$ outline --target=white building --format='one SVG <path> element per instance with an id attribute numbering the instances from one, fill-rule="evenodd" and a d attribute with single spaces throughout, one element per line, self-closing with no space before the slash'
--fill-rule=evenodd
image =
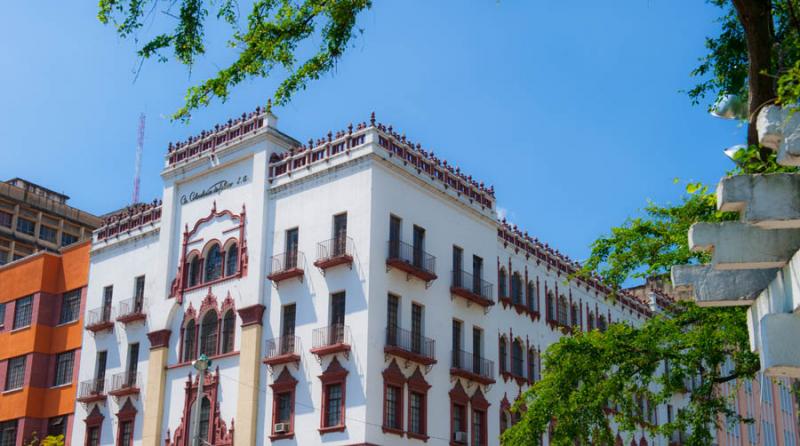
<path id="1" fill-rule="evenodd" d="M 191 361 L 204 352 L 214 361 L 205 379 L 198 431 L 212 445 L 314 445 L 497 444 L 502 426 L 513 422 L 507 409 L 540 373 L 539 353 L 569 330 L 601 328 L 613 321 L 641 322 L 652 313 L 646 304 L 626 294 L 613 302 L 604 298 L 609 290 L 597 281 L 566 281 L 575 263 L 496 218 L 494 192 L 373 119 L 304 146 L 277 129 L 275 116 L 263 109 L 170 148 L 163 172 L 163 200 L 120 212 L 94 234 L 87 302 L 87 330 L 81 354 L 79 401 L 71 444 L 188 445 L 198 380 Z M 625 437 L 625 444 L 649 444 L 638 434 Z M 666 421 L 671 408 L 661 407 L 657 416 Z"/>

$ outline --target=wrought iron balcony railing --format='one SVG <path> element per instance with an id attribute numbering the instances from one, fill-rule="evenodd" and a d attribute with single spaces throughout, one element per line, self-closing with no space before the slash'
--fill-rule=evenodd
<path id="1" fill-rule="evenodd" d="M 484 280 L 465 271 L 453 271 L 452 276 L 451 293 L 467 299 L 484 307 L 494 305 L 493 296 L 493 285 L 489 282 Z"/>
<path id="2" fill-rule="evenodd" d="M 462 350 L 452 351 L 451 374 L 462 376 L 469 379 L 483 383 L 488 384 L 495 382 L 494 371 L 494 365 L 492 361 Z"/>
<path id="3" fill-rule="evenodd" d="M 399 356 L 409 360 L 428 365 L 435 363 L 435 340 L 422 336 L 421 333 L 417 333 L 394 326 L 389 326 L 386 330 L 386 341 L 385 352 Z"/>
<path id="4" fill-rule="evenodd" d="M 435 271 L 436 258 L 419 247 L 396 240 L 390 240 L 388 243 L 388 248 L 387 265 L 395 267 L 405 272 L 410 275 L 413 275 L 427 282 L 437 279 Z"/>

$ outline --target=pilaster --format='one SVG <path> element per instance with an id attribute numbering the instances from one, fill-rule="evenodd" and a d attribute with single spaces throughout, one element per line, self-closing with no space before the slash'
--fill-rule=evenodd
<path id="1" fill-rule="evenodd" d="M 148 333 L 150 344 L 150 351 L 148 361 L 148 370 L 147 381 L 144 396 L 144 402 L 142 446 L 162 446 L 162 424 L 166 383 L 166 367 L 168 358 L 170 330 L 159 330 Z"/>
<path id="2" fill-rule="evenodd" d="M 236 428 L 234 432 L 234 444 L 249 445 L 256 444 L 258 403 L 258 391 L 260 387 L 260 344 L 263 330 L 262 321 L 265 307 L 259 304 L 238 309 L 242 322 L 239 361 L 239 381 L 237 398 L 236 421 Z"/>

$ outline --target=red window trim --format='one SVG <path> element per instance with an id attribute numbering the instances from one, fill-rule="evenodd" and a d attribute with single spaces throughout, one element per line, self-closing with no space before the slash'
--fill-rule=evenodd
<path id="1" fill-rule="evenodd" d="M 184 338 L 187 324 L 192 321 L 194 322 L 194 330 L 195 332 L 192 358 L 198 358 L 202 341 L 200 337 L 202 333 L 201 328 L 203 319 L 209 311 L 214 311 L 217 316 L 216 343 L 215 354 L 211 355 L 211 358 L 231 356 L 239 353 L 235 350 L 236 327 L 236 322 L 237 312 L 234 301 L 230 294 L 227 295 L 220 305 L 210 286 L 207 294 L 201 302 L 199 310 L 195 310 L 191 302 L 184 313 L 180 331 L 180 338 L 178 346 L 178 363 L 173 366 L 176 367 L 191 363 L 191 361 L 184 361 Z M 233 312 L 235 324 L 234 325 L 232 344 L 234 349 L 229 352 L 222 353 L 222 343 L 224 319 L 229 311 Z"/>
<path id="2" fill-rule="evenodd" d="M 98 428 L 98 438 L 101 439 L 102 433 L 102 425 L 105 418 L 100 411 L 98 405 L 96 405 L 84 421 L 86 426 L 85 432 L 85 436 L 84 445 L 89 446 L 89 438 L 90 438 L 88 434 L 91 428 Z"/>
<path id="3" fill-rule="evenodd" d="M 475 413 L 480 412 L 482 429 L 481 435 L 480 444 L 476 445 L 471 435 L 470 442 L 473 446 L 484 446 L 488 445 L 488 410 L 490 403 L 485 398 L 479 387 L 470 399 L 472 409 L 470 412 L 470 430 L 474 424 Z"/>
<path id="4" fill-rule="evenodd" d="M 271 434 L 269 437 L 271 441 L 282 439 L 294 438 L 295 414 L 295 400 L 297 380 L 288 372 L 288 368 L 284 367 L 283 371 L 270 387 L 272 388 L 273 398 L 272 421 Z M 286 433 L 275 433 L 275 426 L 278 422 L 279 400 L 278 396 L 286 393 L 290 393 L 290 430 Z"/>
<path id="5" fill-rule="evenodd" d="M 117 446 L 132 446 L 134 442 L 135 422 L 137 411 L 131 402 L 131 398 L 128 398 L 123 406 L 117 414 L 118 423 L 117 428 L 117 440 L 116 442 Z M 125 422 L 131 422 L 131 436 L 129 445 L 125 445 L 121 443 L 122 437 L 122 427 Z"/>
<path id="6" fill-rule="evenodd" d="M 384 433 L 390 433 L 403 437 L 405 433 L 403 429 L 404 423 L 403 417 L 404 397 L 404 387 L 407 380 L 397 364 L 394 358 L 389 365 L 382 373 L 384 380 L 383 411 L 383 416 L 382 429 Z M 395 410 L 399 428 L 389 426 L 387 417 L 388 411 L 388 395 L 389 387 L 394 387 L 397 391 L 397 398 Z"/>
<path id="7" fill-rule="evenodd" d="M 428 397 L 427 393 L 431 386 L 424 378 L 419 366 L 415 371 L 407 380 L 408 390 L 409 394 L 408 399 L 408 428 L 406 433 L 408 437 L 421 440 L 425 442 L 429 439 L 427 432 L 427 419 L 428 413 L 427 409 Z M 417 393 L 422 395 L 421 408 L 420 433 L 412 432 L 410 428 L 411 418 L 411 393 Z"/>
<path id="8" fill-rule="evenodd" d="M 320 418 L 320 426 L 318 430 L 321 434 L 332 432 L 341 432 L 346 430 L 346 379 L 349 372 L 343 368 L 335 356 L 325 371 L 318 376 L 322 384 L 322 392 Z M 338 425 L 332 426 L 325 426 L 327 408 L 328 404 L 328 388 L 332 385 L 340 384 L 342 394 L 340 406 L 340 421 Z"/>
<path id="9" fill-rule="evenodd" d="M 455 442 L 455 427 L 454 418 L 456 405 L 463 408 L 462 419 L 464 426 L 467 439 L 469 439 L 469 423 L 468 414 L 469 398 L 459 380 L 449 392 L 450 400 L 450 445 L 457 446 L 462 446 L 468 444 L 468 441 L 464 443 Z"/>

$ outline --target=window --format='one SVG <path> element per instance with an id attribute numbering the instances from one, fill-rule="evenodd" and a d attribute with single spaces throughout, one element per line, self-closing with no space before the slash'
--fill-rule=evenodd
<path id="1" fill-rule="evenodd" d="M 10 421 L 0 422 L 0 446 L 16 446 L 17 440 L 17 420 L 12 420 Z"/>
<path id="2" fill-rule="evenodd" d="M 605 332 L 607 327 L 606 319 L 605 316 L 600 315 L 597 322 L 597 327 L 601 332 Z"/>
<path id="3" fill-rule="evenodd" d="M 39 236 L 40 239 L 53 243 L 57 242 L 56 241 L 57 230 L 53 228 L 44 225 L 40 225 Z"/>
<path id="4" fill-rule="evenodd" d="M 527 353 L 527 377 L 529 381 L 534 382 L 536 379 L 536 353 L 534 349 L 530 348 Z"/>
<path id="5" fill-rule="evenodd" d="M 561 296 L 558 301 L 558 308 L 557 321 L 560 325 L 565 326 L 569 326 L 568 304 L 567 299 L 563 296 Z"/>
<path id="6" fill-rule="evenodd" d="M 499 345 L 499 369 L 501 374 L 507 372 L 507 345 L 505 337 L 501 337 Z"/>
<path id="7" fill-rule="evenodd" d="M 471 287 L 471 284 L 466 284 L 462 283 L 463 257 L 463 249 L 457 246 L 453 246 L 452 256 L 453 286 L 460 288 Z"/>
<path id="8" fill-rule="evenodd" d="M 0 265 L 4 265 L 4 264 L 8 263 L 9 254 L 8 252 L 4 250 L 0 250 Z"/>
<path id="9" fill-rule="evenodd" d="M 95 377 L 94 387 L 92 390 L 96 393 L 104 393 L 104 386 L 106 370 L 107 358 L 107 351 L 99 351 L 96 356 Z"/>
<path id="10" fill-rule="evenodd" d="M 463 356 L 462 347 L 462 322 L 454 319 L 452 322 L 452 356 L 453 362 L 452 366 L 456 368 L 462 368 L 462 361 L 461 357 Z"/>
<path id="11" fill-rule="evenodd" d="M 506 412 L 506 411 L 501 408 L 500 413 L 500 432 L 501 434 L 505 432 L 509 427 L 508 416 Z"/>
<path id="12" fill-rule="evenodd" d="M 401 219 L 397 217 L 392 215 L 390 218 L 389 251 L 389 258 L 399 258 L 400 256 L 401 225 Z"/>
<path id="13" fill-rule="evenodd" d="M 522 305 L 522 280 L 521 276 L 519 272 L 514 272 L 512 276 L 511 287 L 512 296 L 511 294 L 513 304 L 518 305 Z"/>
<path id="14" fill-rule="evenodd" d="M 10 228 L 12 224 L 12 214 L 8 213 L 9 212 L 0 211 L 0 226 L 4 226 L 5 227 Z"/>
<path id="15" fill-rule="evenodd" d="M 326 403 L 324 409 L 324 427 L 331 427 L 338 426 L 343 424 L 341 407 L 342 403 L 342 385 L 337 383 L 326 386 L 325 389 Z"/>
<path id="16" fill-rule="evenodd" d="M 207 397 L 203 397 L 200 412 L 198 433 L 201 440 L 202 440 L 206 443 L 209 437 L 210 415 L 210 402 Z"/>
<path id="17" fill-rule="evenodd" d="M 523 357 L 523 350 L 522 343 L 519 339 L 515 339 L 512 343 L 512 372 L 515 376 L 522 377 L 524 368 L 523 367 L 524 360 Z"/>
<path id="18" fill-rule="evenodd" d="M 486 427 L 486 415 L 485 411 L 481 410 L 472 410 L 472 446 L 483 446 L 486 444 L 484 439 L 486 435 L 485 429 Z"/>
<path id="19" fill-rule="evenodd" d="M 188 322 L 184 328 L 183 333 L 183 361 L 187 362 L 191 361 L 195 359 L 196 345 L 196 325 L 193 319 Z"/>
<path id="20" fill-rule="evenodd" d="M 77 242 L 79 238 L 75 235 L 64 232 L 62 232 L 61 239 L 61 246 L 67 246 Z"/>
<path id="21" fill-rule="evenodd" d="M 423 308 L 420 304 L 413 303 L 412 306 L 411 335 L 411 351 L 414 353 L 422 353 L 423 322 Z"/>
<path id="22" fill-rule="evenodd" d="M 421 393 L 411 391 L 413 392 L 409 392 L 409 431 L 414 434 L 421 435 L 425 435 L 425 431 L 423 429 L 423 421 L 424 413 L 423 411 L 425 395 Z"/>
<path id="23" fill-rule="evenodd" d="M 210 310 L 203 317 L 200 331 L 201 335 L 200 340 L 200 353 L 209 356 L 213 356 L 217 354 L 218 324 L 218 318 L 216 311 Z"/>
<path id="24" fill-rule="evenodd" d="M 472 334 L 472 348 L 473 358 L 472 371 L 477 374 L 481 374 L 481 361 L 483 354 L 483 331 L 478 327 L 473 327 Z"/>
<path id="25" fill-rule="evenodd" d="M 527 300 L 527 305 L 529 310 L 533 312 L 539 312 L 538 304 L 538 300 L 535 291 L 535 286 L 533 281 L 528 281 L 526 288 Z"/>
<path id="26" fill-rule="evenodd" d="M 56 359 L 54 386 L 59 386 L 71 383 L 72 382 L 72 378 L 74 366 L 74 351 L 70 351 L 57 354 Z"/>
<path id="27" fill-rule="evenodd" d="M 26 363 L 26 357 L 24 356 L 9 359 L 7 363 L 7 373 L 5 387 L 5 391 L 18 389 L 23 387 L 24 383 Z"/>
<path id="28" fill-rule="evenodd" d="M 205 262 L 204 277 L 204 281 L 207 282 L 219 279 L 222 275 L 222 255 L 219 244 L 214 243 L 209 249 L 206 255 Z"/>
<path id="29" fill-rule="evenodd" d="M 32 324 L 32 310 L 33 300 L 32 296 L 28 296 L 15 301 L 15 310 L 13 328 L 16 329 L 26 327 Z"/>
<path id="30" fill-rule="evenodd" d="M 486 296 L 482 288 L 483 288 L 481 283 L 483 275 L 483 260 L 480 256 L 473 255 L 472 272 L 472 289 L 473 293 L 486 297 L 491 298 L 491 296 Z"/>
<path id="31" fill-rule="evenodd" d="M 236 274 L 238 271 L 238 243 L 232 243 L 227 249 L 225 257 L 225 270 L 224 272 L 226 276 L 230 276 Z"/>
<path id="32" fill-rule="evenodd" d="M 110 320 L 111 316 L 112 305 L 113 295 L 113 286 L 104 286 L 103 296 L 102 317 L 101 321 L 105 322 Z"/>
<path id="33" fill-rule="evenodd" d="M 466 443 L 464 438 L 466 431 L 465 417 L 466 411 L 466 405 L 454 403 L 452 409 L 452 416 L 453 442 L 460 443 Z"/>
<path id="34" fill-rule="evenodd" d="M 332 255 L 335 257 L 347 254 L 347 214 L 345 213 L 333 216 L 333 235 L 334 239 Z"/>
<path id="35" fill-rule="evenodd" d="M 141 313 L 143 309 L 144 294 L 145 280 L 145 276 L 143 275 L 135 278 L 134 287 L 134 307 L 133 309 L 135 313 Z"/>
<path id="36" fill-rule="evenodd" d="M 87 435 L 86 446 L 100 446 L 100 426 L 90 426 L 87 430 Z"/>
<path id="37" fill-rule="evenodd" d="M 4 303 L 0 303 L 0 329 L 2 329 L 5 325 L 5 305 Z"/>
<path id="38" fill-rule="evenodd" d="M 392 385 L 387 385 L 385 391 L 385 401 L 384 408 L 385 412 L 384 417 L 384 427 L 396 430 L 401 430 L 402 428 L 400 415 L 402 411 L 402 403 L 401 398 L 402 388 Z"/>
<path id="39" fill-rule="evenodd" d="M 128 380 L 127 384 L 130 388 L 136 385 L 136 376 L 138 368 L 139 350 L 139 343 L 130 343 L 128 350 L 128 365 L 127 369 L 128 375 Z"/>
<path id="40" fill-rule="evenodd" d="M 50 436 L 60 436 L 58 435 L 66 436 L 66 416 L 59 416 L 48 419 L 47 435 Z"/>
<path id="41" fill-rule="evenodd" d="M 284 270 L 288 270 L 293 269 L 298 267 L 299 236 L 299 228 L 294 228 L 286 231 L 286 236 L 285 245 L 286 249 Z"/>
<path id="42" fill-rule="evenodd" d="M 190 260 L 188 267 L 188 279 L 187 286 L 191 287 L 199 285 L 200 279 L 200 259 L 198 255 L 194 255 Z"/>
<path id="43" fill-rule="evenodd" d="M 296 304 L 292 304 L 283 306 L 282 317 L 282 336 L 280 348 L 280 355 L 284 354 L 295 353 L 295 335 L 296 313 Z"/>
<path id="44" fill-rule="evenodd" d="M 580 320 L 580 315 L 578 307 L 574 302 L 571 306 L 570 313 L 570 317 L 571 325 L 573 326 L 577 326 L 581 325 Z"/>
<path id="45" fill-rule="evenodd" d="M 547 292 L 546 297 L 546 310 L 547 314 L 546 316 L 548 321 L 554 321 L 556 316 L 555 311 L 555 299 L 552 293 Z"/>
<path id="46" fill-rule="evenodd" d="M 234 351 L 235 326 L 235 315 L 233 310 L 228 310 L 223 318 L 222 331 L 222 336 L 221 353 L 226 353 Z"/>
<path id="47" fill-rule="evenodd" d="M 293 436 L 294 396 L 297 380 L 293 378 L 287 368 L 284 368 L 277 379 L 269 386 L 272 388 L 273 402 L 272 434 L 269 439 L 288 438 Z M 283 424 L 282 429 L 277 429 L 277 424 Z"/>
<path id="48" fill-rule="evenodd" d="M 345 304 L 345 292 L 340 292 L 331 295 L 330 312 L 330 344 L 344 343 Z"/>
<path id="49" fill-rule="evenodd" d="M 389 294 L 387 300 L 387 344 L 391 346 L 396 346 L 398 342 L 399 316 L 399 297 Z"/>
<path id="50" fill-rule="evenodd" d="M 425 267 L 424 263 L 424 259 L 425 235 L 425 229 L 421 227 L 415 225 L 413 228 L 413 257 L 412 261 L 413 265 L 419 268 Z"/>
<path id="51" fill-rule="evenodd" d="M 17 222 L 17 231 L 30 235 L 34 235 L 35 231 L 35 227 L 36 223 L 33 221 L 20 217 L 18 217 Z"/>
<path id="52" fill-rule="evenodd" d="M 498 293 L 499 297 L 508 297 L 507 288 L 507 277 L 505 269 L 501 267 L 498 273 Z"/>
<path id="53" fill-rule="evenodd" d="M 81 290 L 75 290 L 64 294 L 62 298 L 62 302 L 59 320 L 59 324 L 63 324 L 78 320 L 80 314 L 81 294 Z"/>

